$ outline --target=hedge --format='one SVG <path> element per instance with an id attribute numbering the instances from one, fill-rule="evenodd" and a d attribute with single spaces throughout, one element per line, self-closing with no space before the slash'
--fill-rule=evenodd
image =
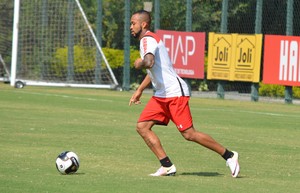
<path id="1" fill-rule="evenodd" d="M 84 46 L 76 45 L 74 47 L 74 65 L 77 73 L 82 73 L 89 70 L 93 70 L 95 63 L 95 49 L 89 49 L 82 47 Z M 124 51 L 124 50 L 115 49 L 109 48 L 103 48 L 103 51 L 119 83 L 123 82 Z M 134 87 L 141 82 L 146 74 L 146 70 L 136 70 L 134 67 L 134 61 L 140 57 L 139 51 L 135 49 L 131 48 L 130 51 L 130 82 L 135 85 L 131 87 Z M 67 61 L 68 47 L 58 48 L 55 53 L 54 58 L 53 70 L 56 74 L 58 76 L 62 75 L 62 69 L 66 69 L 67 65 Z M 260 82 L 259 93 L 260 96 L 279 97 L 284 97 L 285 87 L 280 85 L 269 85 L 261 83 Z M 197 90 L 207 91 L 207 80 L 199 80 L 193 79 L 190 81 L 192 89 Z M 293 87 L 293 98 L 300 98 L 300 87 Z M 205 58 L 205 72 L 207 69 L 207 55 Z M 80 61 L 85 60 L 84 66 Z"/>

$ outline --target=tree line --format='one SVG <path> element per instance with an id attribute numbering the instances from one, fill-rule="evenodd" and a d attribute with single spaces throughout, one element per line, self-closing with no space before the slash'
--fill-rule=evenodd
<path id="1" fill-rule="evenodd" d="M 125 1 L 115 0 L 101 0 L 102 4 L 102 42 L 103 47 L 119 49 L 123 49 L 124 21 Z M 222 8 L 222 0 L 192 0 L 192 31 L 207 32 L 220 32 Z M 256 4 L 257 0 L 228 0 L 228 33 L 254 33 L 255 24 Z M 160 0 L 160 29 L 169 30 L 185 31 L 186 19 L 186 1 Z M 286 21 L 285 17 L 286 11 L 286 1 L 278 0 L 268 0 L 263 3 L 262 33 L 280 34 L 284 34 Z M 10 46 L 3 47 L 12 39 L 13 5 L 14 1 L 10 0 L 0 1 L 0 43 L 2 55 L 8 55 Z M 87 16 L 95 31 L 96 29 L 98 0 L 79 0 Z M 300 2 L 295 1 L 294 12 L 294 34 L 299 35 Z M 130 0 L 130 13 L 143 8 L 145 0 Z M 132 40 L 131 45 L 136 47 L 136 42 Z M 153 7 L 152 11 L 154 16 L 155 11 Z M 27 3 L 25 0 L 20 2 Z M 28 2 L 34 3 L 33 0 Z"/>

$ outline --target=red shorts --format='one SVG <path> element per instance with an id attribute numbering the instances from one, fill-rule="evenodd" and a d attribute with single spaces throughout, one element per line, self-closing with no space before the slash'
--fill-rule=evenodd
<path id="1" fill-rule="evenodd" d="M 192 122 L 192 118 L 188 102 L 190 97 L 188 96 L 175 97 L 167 98 L 161 98 L 155 97 L 153 96 L 149 101 L 142 112 L 137 122 L 154 121 L 158 124 L 163 125 L 168 125 L 169 121 L 172 120 L 177 127 L 179 131 L 183 131 L 191 127 L 192 127 L 193 123 Z"/>

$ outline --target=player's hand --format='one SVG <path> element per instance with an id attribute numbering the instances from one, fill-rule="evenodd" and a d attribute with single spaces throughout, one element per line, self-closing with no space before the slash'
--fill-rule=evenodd
<path id="1" fill-rule="evenodd" d="M 142 103 L 141 102 L 140 100 L 131 99 L 129 103 L 129 107 L 130 106 L 133 104 L 137 105 Z"/>
<path id="2" fill-rule="evenodd" d="M 134 104 L 136 105 L 141 104 L 140 98 L 142 93 L 143 92 L 137 91 L 132 95 L 132 96 L 129 102 L 129 106 L 132 106 L 130 105 Z"/>

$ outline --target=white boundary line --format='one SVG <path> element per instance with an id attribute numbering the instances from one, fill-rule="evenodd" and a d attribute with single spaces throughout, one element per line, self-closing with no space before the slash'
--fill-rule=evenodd
<path id="1" fill-rule="evenodd" d="M 245 113 L 254 114 L 270 116 L 285 117 L 293 117 L 300 118 L 300 116 L 294 115 L 290 115 L 278 113 L 261 112 L 252 111 L 240 110 L 233 110 L 218 108 L 201 108 L 201 107 L 199 108 L 191 107 L 192 110 L 207 111 L 221 111 L 225 112 L 240 113 Z"/>
<path id="2" fill-rule="evenodd" d="M 196 111 L 194 110 L 203 111 L 219 111 L 235 113 L 246 113 L 253 114 L 270 116 L 283 117 L 291 117 L 300 118 L 300 116 L 294 115 L 290 115 L 279 113 L 261 112 L 254 111 L 238 110 L 234 110 L 219 108 L 200 108 L 202 107 L 197 108 L 194 106 L 190 106 L 191 110 Z M 116 101 L 105 99 L 86 98 L 84 97 L 76 97 L 68 95 L 51 94 L 47 93 L 30 92 L 22 91 L 13 91 L 17 93 L 22 93 L 35 95 L 46 96 L 50 96 L 57 97 L 74 99 L 79 100 L 95 101 L 108 102 L 112 103 Z M 3 89 L 2 91 L 4 91 Z"/>
<path id="3" fill-rule="evenodd" d="M 45 93 L 30 92 L 22 91 L 14 91 L 17 93 L 22 93 L 35 95 L 46 96 L 51 96 L 56 97 L 67 98 L 79 100 L 95 101 L 108 102 L 112 102 L 110 103 L 114 102 L 113 100 L 103 99 L 88 98 L 82 97 L 76 97 L 68 95 L 53 94 Z"/>

